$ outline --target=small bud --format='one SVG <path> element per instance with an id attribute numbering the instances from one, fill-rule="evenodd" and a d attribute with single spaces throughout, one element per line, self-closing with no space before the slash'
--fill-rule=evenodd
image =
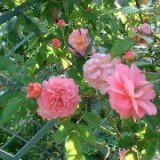
<path id="1" fill-rule="evenodd" d="M 55 38 L 51 40 L 53 41 L 51 42 L 54 49 L 55 48 L 56 49 L 60 47 L 61 43 L 59 39 Z"/>
<path id="2" fill-rule="evenodd" d="M 65 25 L 65 21 L 62 19 L 58 19 L 57 26 L 60 28 L 64 26 Z"/>
<path id="3" fill-rule="evenodd" d="M 133 61 L 134 60 L 136 55 L 135 52 L 130 50 L 131 51 L 126 51 L 124 55 L 124 59 L 127 61 Z"/>

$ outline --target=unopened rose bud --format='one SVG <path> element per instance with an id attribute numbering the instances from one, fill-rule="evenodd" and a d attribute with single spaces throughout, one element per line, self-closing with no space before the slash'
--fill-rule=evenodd
<path id="1" fill-rule="evenodd" d="M 56 49 L 60 47 L 61 43 L 59 39 L 55 38 L 51 40 L 53 41 L 51 42 L 54 49 L 55 48 Z"/>
<path id="2" fill-rule="evenodd" d="M 65 21 L 62 19 L 58 19 L 57 26 L 60 28 L 64 26 L 65 26 Z"/>
<path id="3" fill-rule="evenodd" d="M 133 61 L 134 60 L 136 55 L 135 52 L 130 50 L 131 51 L 126 51 L 124 55 L 124 59 L 127 61 Z"/>

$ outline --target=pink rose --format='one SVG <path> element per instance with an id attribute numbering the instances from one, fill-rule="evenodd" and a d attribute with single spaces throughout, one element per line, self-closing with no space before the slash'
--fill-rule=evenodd
<path id="1" fill-rule="evenodd" d="M 124 55 L 124 59 L 127 61 L 133 61 L 134 60 L 136 55 L 134 51 L 130 50 L 131 51 L 126 51 Z"/>
<path id="2" fill-rule="evenodd" d="M 88 30 L 86 29 L 81 28 L 80 30 L 73 30 L 73 31 L 69 37 L 69 40 L 68 41 L 70 45 L 71 45 L 74 50 L 82 56 L 85 54 L 86 49 L 89 44 L 89 40 L 87 36 Z"/>
<path id="3" fill-rule="evenodd" d="M 88 82 L 89 86 L 90 86 L 98 90 L 100 90 L 101 94 L 105 94 L 107 91 L 108 85 L 107 81 L 108 77 L 114 73 L 115 71 L 115 66 L 121 62 L 120 58 L 114 58 L 112 61 L 109 54 L 104 54 L 96 53 L 85 63 L 83 67 L 84 75 L 85 80 Z"/>
<path id="4" fill-rule="evenodd" d="M 41 84 L 39 83 L 31 83 L 28 85 L 27 92 L 27 98 L 38 98 L 40 96 L 41 92 Z"/>
<path id="5" fill-rule="evenodd" d="M 64 26 L 65 26 L 65 21 L 62 19 L 58 19 L 57 26 L 60 28 Z"/>
<path id="6" fill-rule="evenodd" d="M 75 112 L 76 108 L 80 101 L 81 100 L 78 92 L 78 88 L 73 79 L 58 77 L 57 77 L 51 76 L 48 81 L 44 81 L 42 84 L 42 91 L 41 96 L 37 99 L 38 107 L 37 111 L 38 115 L 42 117 L 44 119 L 49 119 L 47 120 L 65 117 L 72 115 Z"/>
<path id="7" fill-rule="evenodd" d="M 53 48 L 57 49 L 58 48 L 60 47 L 61 43 L 59 39 L 55 38 L 53 39 L 52 40 L 52 44 Z"/>
<path id="8" fill-rule="evenodd" d="M 152 34 L 150 25 L 147 23 L 143 23 L 145 24 L 141 24 L 140 27 L 139 25 L 137 30 L 143 34 L 147 35 L 151 35 Z"/>
<path id="9" fill-rule="evenodd" d="M 153 89 L 153 85 L 146 81 L 146 78 L 144 73 L 139 69 L 137 67 L 135 64 L 132 64 L 130 69 L 127 65 L 120 64 L 116 66 L 116 70 L 115 74 L 109 77 L 107 81 L 109 84 L 108 90 L 109 98 L 110 103 L 112 108 L 118 113 L 119 113 L 122 118 L 133 117 L 134 119 L 138 118 L 142 118 L 145 114 L 151 115 L 155 115 L 157 112 L 157 110 L 155 106 L 151 101 L 155 98 L 155 92 Z"/>

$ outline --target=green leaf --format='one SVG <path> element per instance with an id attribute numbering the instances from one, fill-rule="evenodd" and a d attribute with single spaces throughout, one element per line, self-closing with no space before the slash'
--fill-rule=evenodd
<path id="1" fill-rule="evenodd" d="M 135 152 L 131 151 L 127 152 L 127 154 L 125 156 L 125 160 L 138 160 L 137 154 Z"/>
<path id="2" fill-rule="evenodd" d="M 135 138 L 131 136 L 125 136 L 125 137 L 119 140 L 118 145 L 120 148 L 129 148 L 136 144 Z"/>
<path id="3" fill-rule="evenodd" d="M 82 114 L 84 120 L 92 127 L 95 129 L 99 128 L 100 126 L 101 121 L 99 115 L 93 112 L 83 112 L 83 116 Z"/>
<path id="4" fill-rule="evenodd" d="M 55 132 L 54 137 L 54 141 L 57 143 L 55 144 L 60 144 L 65 141 L 67 137 L 73 129 L 75 125 L 73 123 L 66 121 L 65 123 L 61 125 L 57 131 Z"/>
<path id="5" fill-rule="evenodd" d="M 77 132 L 75 132 L 71 134 L 67 140 L 65 144 L 66 152 L 66 160 L 85 160 L 85 156 L 84 158 L 82 150 L 82 145 L 80 140 L 76 133 Z"/>
<path id="6" fill-rule="evenodd" d="M 156 151 L 157 141 L 156 139 L 152 139 L 152 140 L 147 142 L 147 140 L 144 146 L 142 151 L 141 152 L 141 156 L 142 156 L 141 160 L 151 160 L 153 157 Z"/>
<path id="7" fill-rule="evenodd" d="M 77 134 L 78 132 L 79 138 L 80 139 L 82 143 L 86 144 L 87 143 L 94 144 L 96 140 L 93 132 L 90 128 L 90 127 L 85 125 L 79 124 L 78 123 L 76 130 Z"/>
<path id="8" fill-rule="evenodd" d="M 12 11 L 9 11 L 5 13 L 1 16 L 0 17 L 0 24 L 3 24 L 4 23 L 15 16 L 16 16 L 21 13 L 29 7 L 27 3 L 23 3 L 23 4 L 17 7 Z"/>
<path id="9" fill-rule="evenodd" d="M 135 8 L 137 7 L 131 6 L 127 6 L 122 8 L 121 9 L 122 14 L 135 14 L 139 12 L 139 9 Z"/>
<path id="10" fill-rule="evenodd" d="M 132 38 L 126 38 L 124 39 L 119 39 L 114 45 L 111 50 L 111 55 L 114 57 L 122 55 L 125 51 L 130 50 L 130 48 L 134 46 L 135 42 Z"/>
<path id="11" fill-rule="evenodd" d="M 0 71 L 3 71 L 7 69 L 10 64 L 11 66 L 12 62 L 9 58 L 10 57 L 4 56 L 0 58 L 0 65 L 1 63 L 0 67 Z"/>
<path id="12" fill-rule="evenodd" d="M 19 109 L 20 105 L 23 100 L 23 99 L 17 97 L 15 98 L 14 98 L 10 100 L 9 101 L 7 105 L 5 107 L 2 112 L 1 119 L 0 123 L 3 124 L 8 121 L 15 112 Z"/>

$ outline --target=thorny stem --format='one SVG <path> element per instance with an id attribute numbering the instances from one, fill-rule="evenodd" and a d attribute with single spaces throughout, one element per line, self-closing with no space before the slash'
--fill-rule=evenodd
<path id="1" fill-rule="evenodd" d="M 114 121 L 110 115 L 110 114 L 106 108 L 105 106 L 104 108 L 104 112 L 107 119 L 110 123 L 112 127 L 116 133 L 119 138 L 122 138 L 122 136 L 119 132 L 116 126 L 115 127 L 115 122 Z"/>

